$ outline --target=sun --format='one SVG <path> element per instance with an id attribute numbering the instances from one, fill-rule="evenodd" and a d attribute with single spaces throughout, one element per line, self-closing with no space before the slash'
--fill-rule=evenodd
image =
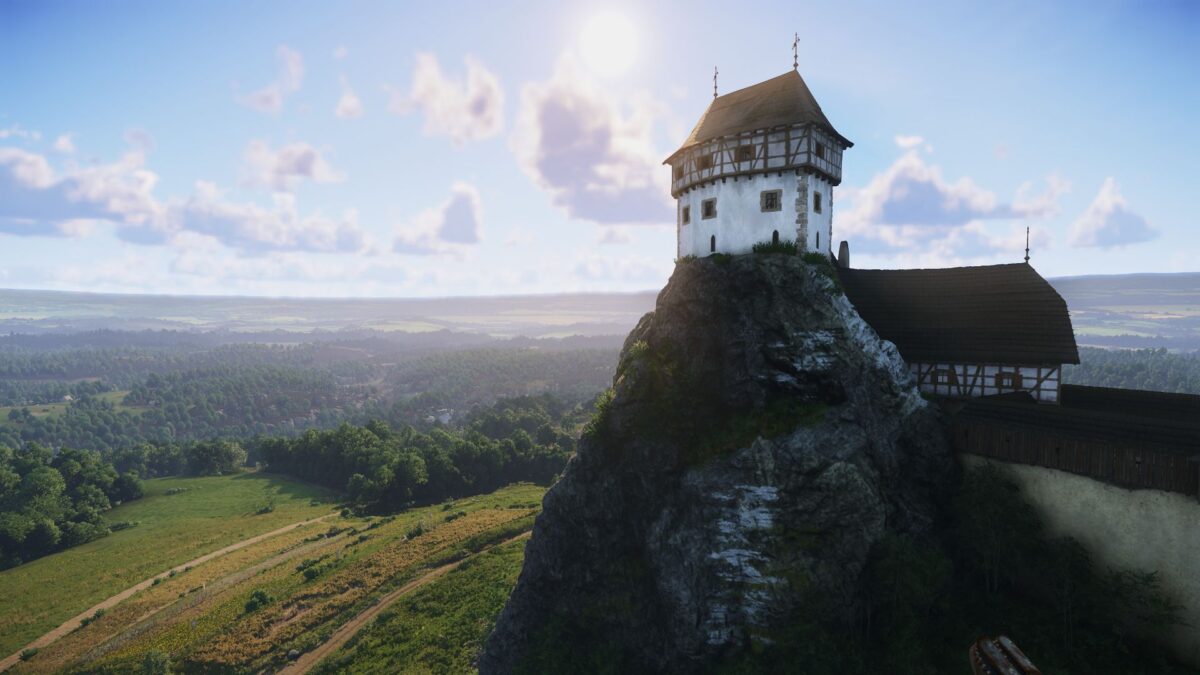
<path id="1" fill-rule="evenodd" d="M 590 17 L 584 27 L 579 42 L 579 49 L 584 64 L 595 73 L 604 77 L 614 77 L 622 75 L 632 67 L 636 54 L 636 37 L 633 23 L 623 14 L 609 10 L 605 10 Z"/>

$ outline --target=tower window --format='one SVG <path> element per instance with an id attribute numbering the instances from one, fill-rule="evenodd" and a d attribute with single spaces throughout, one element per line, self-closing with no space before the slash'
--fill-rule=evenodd
<path id="1" fill-rule="evenodd" d="M 739 162 L 752 161 L 754 158 L 754 146 L 747 144 L 745 145 L 741 145 L 736 148 L 735 157 L 735 161 Z"/>
<path id="2" fill-rule="evenodd" d="M 697 159 L 697 166 L 698 170 L 712 169 L 713 165 L 713 157 L 711 153 L 707 153 L 700 155 Z"/>
<path id="3" fill-rule="evenodd" d="M 824 144 L 820 142 L 815 142 L 815 148 L 814 153 L 817 157 L 821 159 L 825 159 L 826 155 L 825 148 Z"/>
<path id="4" fill-rule="evenodd" d="M 818 252 L 820 249 L 820 232 L 818 231 L 815 236 L 815 248 Z"/>
<path id="5" fill-rule="evenodd" d="M 760 208 L 762 212 L 775 211 L 780 211 L 782 202 L 782 190 L 768 190 L 760 192 Z"/>
<path id="6" fill-rule="evenodd" d="M 822 195 L 818 192 L 814 192 L 813 204 L 813 208 L 814 212 L 818 213 L 822 213 Z"/>
<path id="7" fill-rule="evenodd" d="M 684 205 L 681 210 L 681 222 L 684 226 L 690 223 L 690 205 Z"/>
<path id="8" fill-rule="evenodd" d="M 682 165 L 676 165 L 672 167 L 673 169 L 673 180 L 677 181 L 681 179 L 683 175 L 683 169 Z"/>
<path id="9" fill-rule="evenodd" d="M 716 238 L 713 234 L 710 238 L 710 253 L 715 253 L 716 249 Z"/>
<path id="10" fill-rule="evenodd" d="M 780 242 L 779 234 L 778 230 L 774 230 L 772 237 L 772 245 L 778 246 Z"/>
<path id="11" fill-rule="evenodd" d="M 701 208 L 702 214 L 702 219 L 710 219 L 716 217 L 716 199 L 714 198 L 702 200 Z"/>

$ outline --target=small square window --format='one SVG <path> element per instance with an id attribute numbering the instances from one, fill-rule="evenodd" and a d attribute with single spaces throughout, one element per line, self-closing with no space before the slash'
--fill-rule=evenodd
<path id="1" fill-rule="evenodd" d="M 821 159 L 825 159 L 826 155 L 825 148 L 824 144 L 820 142 L 816 142 L 814 152 L 816 156 Z"/>
<path id="2" fill-rule="evenodd" d="M 683 206 L 681 210 L 681 221 L 684 226 L 690 223 L 690 206 Z"/>
<path id="3" fill-rule="evenodd" d="M 956 375 L 954 371 L 949 369 L 938 369 L 933 374 L 933 380 L 935 384 L 941 384 L 952 385 L 957 383 Z"/>
<path id="4" fill-rule="evenodd" d="M 1000 372 L 995 375 L 995 386 L 999 389 L 1008 389 L 1019 390 L 1023 388 L 1023 379 L 1020 373 L 1016 372 Z"/>
<path id="5" fill-rule="evenodd" d="M 716 198 L 702 200 L 702 219 L 710 219 L 716 217 Z"/>
<path id="6" fill-rule="evenodd" d="M 735 161 L 740 162 L 752 161 L 754 158 L 754 145 L 741 145 L 736 148 Z"/>
<path id="7" fill-rule="evenodd" d="M 760 192 L 760 208 L 762 212 L 775 211 L 780 211 L 782 207 L 782 190 L 768 190 Z"/>
<path id="8" fill-rule="evenodd" d="M 813 207 L 814 212 L 818 213 L 822 213 L 822 194 L 818 192 L 814 192 Z"/>
<path id="9" fill-rule="evenodd" d="M 700 170 L 711 169 L 713 166 L 713 158 L 712 153 L 700 155 L 697 159 L 697 168 Z"/>

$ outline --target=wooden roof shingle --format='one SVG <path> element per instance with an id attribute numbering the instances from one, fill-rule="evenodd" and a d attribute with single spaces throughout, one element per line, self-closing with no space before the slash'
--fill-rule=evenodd
<path id="1" fill-rule="evenodd" d="M 1078 352 L 1066 302 L 1027 262 L 987 266 L 897 270 L 838 269 L 839 278 L 850 302 L 881 337 L 894 343 L 908 362 L 986 363 L 1040 365 L 1079 363 Z"/>
<path id="2" fill-rule="evenodd" d="M 797 71 L 793 70 L 760 83 L 714 98 L 685 141 L 665 162 L 689 147 L 717 138 L 745 132 L 804 124 L 813 124 L 832 134 L 849 148 L 854 145 L 836 130 L 824 114 L 804 80 Z"/>

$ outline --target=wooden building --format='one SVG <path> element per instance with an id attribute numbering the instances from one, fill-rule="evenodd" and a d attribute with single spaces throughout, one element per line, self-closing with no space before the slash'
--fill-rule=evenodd
<path id="1" fill-rule="evenodd" d="M 1131 390 L 1063 385 L 1060 406 L 1039 406 L 1026 394 L 968 400 L 952 413 L 952 436 L 957 451 L 1006 461 L 1061 470 L 1130 489 L 1156 489 L 1200 497 L 1200 396 Z"/>
<path id="2" fill-rule="evenodd" d="M 715 253 L 749 253 L 755 243 L 794 241 L 799 249 L 829 254 L 832 244 L 833 187 L 841 183 L 843 151 L 853 145 L 832 126 L 799 73 L 794 71 L 722 96 L 715 96 L 685 141 L 664 163 L 672 167 L 671 192 L 677 203 L 677 256 L 705 256 Z"/>
<path id="3" fill-rule="evenodd" d="M 838 275 L 849 300 L 881 337 L 894 343 L 911 369 L 921 392 L 948 397 L 975 397 L 1027 391 L 1039 402 L 1057 402 L 1062 364 L 1080 362 L 1066 302 L 1028 263 L 936 269 L 864 270 L 839 267 Z"/>

